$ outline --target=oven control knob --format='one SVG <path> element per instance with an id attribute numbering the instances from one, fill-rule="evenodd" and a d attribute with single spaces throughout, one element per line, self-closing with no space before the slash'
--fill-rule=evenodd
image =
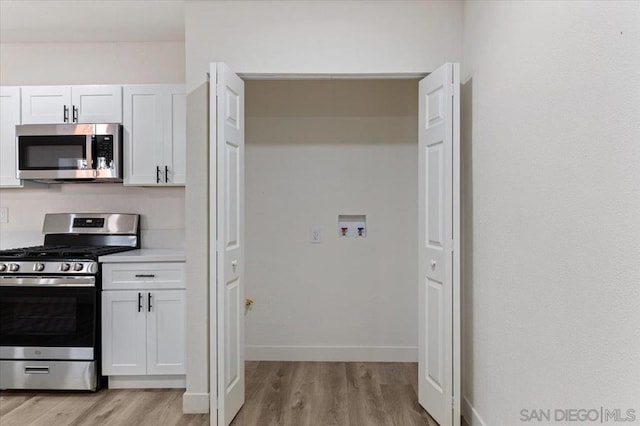
<path id="1" fill-rule="evenodd" d="M 20 265 L 18 264 L 13 263 L 9 265 L 9 271 L 12 272 L 16 272 L 20 269 Z"/>
<path id="2" fill-rule="evenodd" d="M 70 269 L 70 264 L 68 263 L 62 263 L 60 266 L 60 270 L 63 271 L 69 271 Z"/>
<path id="3" fill-rule="evenodd" d="M 76 271 L 80 271 L 82 270 L 84 265 L 81 263 L 75 263 L 73 267 L 73 270 Z"/>
<path id="4" fill-rule="evenodd" d="M 0 263 L 0 272 L 2 272 L 6 271 L 7 267 L 7 265 L 3 263 Z"/>
<path id="5" fill-rule="evenodd" d="M 43 263 L 35 263 L 33 269 L 35 270 L 33 271 L 39 272 L 44 270 L 45 266 Z"/>

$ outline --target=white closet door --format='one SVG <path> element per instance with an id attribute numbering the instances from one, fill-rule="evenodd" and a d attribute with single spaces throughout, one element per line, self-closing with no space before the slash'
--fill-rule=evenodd
<path id="1" fill-rule="evenodd" d="M 214 395 L 213 387 L 217 382 L 217 426 L 228 426 L 244 403 L 244 197 L 244 82 L 223 63 L 215 63 L 211 66 L 210 115 L 210 183 L 211 241 L 216 241 L 216 246 L 211 248 L 211 285 L 213 299 L 210 307 L 216 307 L 216 315 L 212 315 L 212 330 L 217 330 L 216 344 L 211 353 L 217 357 L 217 370 L 214 374 L 212 361 L 212 400 Z"/>
<path id="2" fill-rule="evenodd" d="M 459 152 L 459 65 L 447 63 L 419 82 L 419 306 L 419 402 L 441 426 L 460 425 L 460 323 L 459 319 L 460 287 L 460 274 L 459 259 L 460 255 Z"/>

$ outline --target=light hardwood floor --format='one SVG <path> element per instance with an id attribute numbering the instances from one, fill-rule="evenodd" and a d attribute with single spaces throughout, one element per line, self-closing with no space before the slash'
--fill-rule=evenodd
<path id="1" fill-rule="evenodd" d="M 245 366 L 246 376 L 246 403 L 234 420 L 232 426 L 408 426 L 434 426 L 438 424 L 417 404 L 417 364 L 409 363 L 273 362 L 247 362 Z M 209 415 L 182 415 L 182 390 L 104 390 L 94 394 L 61 392 L 26 392 L 10 391 L 0 392 L 0 426 L 44 425 L 48 426 L 67 425 L 143 426 L 208 425 Z"/>

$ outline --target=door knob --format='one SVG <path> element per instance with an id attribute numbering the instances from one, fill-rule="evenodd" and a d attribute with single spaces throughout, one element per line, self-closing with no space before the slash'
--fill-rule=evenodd
<path id="1" fill-rule="evenodd" d="M 434 260 L 431 260 L 431 268 L 434 269 L 435 269 L 435 268 L 437 264 L 438 263 Z"/>
<path id="2" fill-rule="evenodd" d="M 246 306 L 250 306 L 253 305 L 254 301 L 250 298 L 246 298 L 245 303 Z"/>
<path id="3" fill-rule="evenodd" d="M 234 271 L 236 270 L 234 269 L 236 269 L 238 265 L 238 261 L 237 260 L 233 260 L 231 263 L 231 265 Z"/>

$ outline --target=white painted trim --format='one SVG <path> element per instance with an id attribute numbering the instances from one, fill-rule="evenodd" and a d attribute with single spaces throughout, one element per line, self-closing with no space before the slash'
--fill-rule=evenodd
<path id="1" fill-rule="evenodd" d="M 108 388 L 113 389 L 142 389 L 147 388 L 151 389 L 158 388 L 186 388 L 186 379 L 184 375 L 159 375 L 157 376 L 135 375 L 129 376 L 108 376 Z"/>
<path id="2" fill-rule="evenodd" d="M 209 400 L 210 396 L 209 393 L 189 393 L 185 392 L 183 395 L 183 414 L 190 414 L 209 413 Z"/>
<path id="3" fill-rule="evenodd" d="M 237 73 L 244 80 L 345 80 L 400 79 L 422 79 L 430 73 L 359 73 L 355 74 L 341 73 L 293 73 L 289 74 L 285 73 Z"/>
<path id="4" fill-rule="evenodd" d="M 476 410 L 469 401 L 467 397 L 463 397 L 462 415 L 470 426 L 488 426 L 482 419 Z"/>
<path id="5" fill-rule="evenodd" d="M 376 347 L 354 346 L 282 346 L 248 345 L 245 348 L 246 360 L 251 361 L 334 361 L 357 362 L 418 362 L 418 348 L 413 346 L 384 346 Z"/>

